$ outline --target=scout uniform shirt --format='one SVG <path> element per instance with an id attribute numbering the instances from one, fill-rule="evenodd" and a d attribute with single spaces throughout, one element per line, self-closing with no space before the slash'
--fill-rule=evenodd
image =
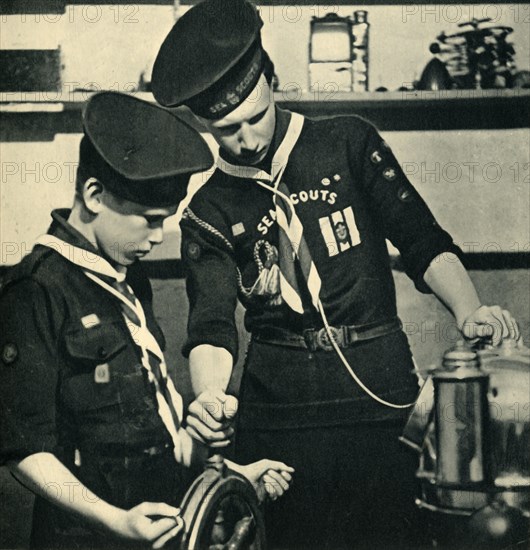
<path id="1" fill-rule="evenodd" d="M 388 146 L 369 123 L 354 115 L 318 120 L 307 119 L 293 113 L 281 145 L 276 148 L 271 164 L 288 155 L 288 161 L 282 178 L 303 228 L 308 247 L 321 279 L 320 297 L 330 325 L 367 325 L 385 322 L 396 317 L 396 297 L 385 238 L 389 239 L 399 250 L 406 271 L 421 291 L 428 292 L 422 276 L 432 260 L 445 251 L 459 252 L 449 235 L 438 224 L 424 202 L 405 176 Z M 276 263 L 278 256 L 278 230 L 272 192 L 257 183 L 259 171 L 250 167 L 232 165 L 221 158 L 215 171 L 207 182 L 194 196 L 181 221 L 183 238 L 182 255 L 188 270 L 187 288 L 190 302 L 189 333 L 184 353 L 202 343 L 226 348 L 235 358 L 237 354 L 237 333 L 233 317 L 237 295 L 246 307 L 245 327 L 251 332 L 277 326 L 300 334 L 306 327 L 321 328 L 323 323 L 305 293 L 306 314 L 300 315 L 289 308 L 274 291 L 255 292 L 268 277 L 259 280 L 260 272 Z M 277 108 L 278 127 L 290 114 Z M 292 143 L 285 152 L 285 141 Z"/>
<path id="2" fill-rule="evenodd" d="M 141 353 L 126 325 L 119 300 L 87 277 L 83 270 L 49 247 L 37 245 L 29 256 L 12 269 L 4 283 L 0 297 L 0 313 L 3 323 L 0 345 L 1 427 L 0 459 L 3 463 L 41 452 L 54 453 L 84 483 L 98 496 L 117 506 L 129 508 L 145 500 L 173 502 L 179 498 L 180 470 L 174 455 L 174 444 L 159 413 L 155 388 L 142 364 Z M 127 281 L 143 307 L 149 329 L 163 349 L 165 341 L 153 315 L 151 286 L 136 264 L 128 268 Z M 86 251 L 86 260 L 94 262 L 99 257 L 91 244 L 65 221 L 69 211 L 55 211 L 49 234 Z M 52 505 L 38 499 L 36 508 L 48 508 L 39 524 L 49 530 L 50 517 L 61 515 Z M 61 519 L 65 526 L 76 522 L 74 517 L 66 516 Z M 136 464 L 134 456 L 143 460 Z"/>
<path id="3" fill-rule="evenodd" d="M 391 408 L 375 401 L 352 378 L 333 350 L 315 352 L 303 347 L 289 347 L 288 334 L 323 326 L 299 272 L 299 287 L 305 311 L 302 316 L 286 305 L 275 286 L 274 272 L 280 264 L 279 235 L 273 193 L 251 176 L 262 177 L 255 168 L 232 166 L 221 158 L 215 172 L 193 198 L 181 222 L 183 243 L 182 256 L 188 268 L 187 288 L 191 307 L 185 352 L 202 343 L 225 348 L 236 357 L 237 341 L 234 312 L 237 296 L 246 308 L 246 328 L 252 332 L 240 388 L 235 447 L 236 460 L 246 464 L 265 454 L 293 465 L 297 473 L 296 482 L 285 497 L 266 512 L 267 537 L 272 548 L 349 548 L 359 543 L 362 548 L 408 547 L 405 530 L 415 525 L 415 457 L 400 451 L 398 439 L 407 410 Z M 406 271 L 420 289 L 427 290 L 423 281 L 424 270 L 439 253 L 455 249 L 450 236 L 438 226 L 429 210 L 402 172 L 398 163 L 375 129 L 359 117 L 340 117 L 315 121 L 293 114 L 286 125 L 286 113 L 278 110 L 276 128 L 288 127 L 272 147 L 271 167 L 288 159 L 281 181 L 287 188 L 321 282 L 320 297 L 330 325 L 377 325 L 397 319 L 395 291 L 385 238 L 389 238 L 400 251 Z M 417 380 L 405 333 L 398 331 L 355 344 L 341 351 L 361 381 L 380 398 L 395 404 L 408 404 L 417 397 Z M 287 338 L 267 343 L 267 335 L 283 332 Z"/>

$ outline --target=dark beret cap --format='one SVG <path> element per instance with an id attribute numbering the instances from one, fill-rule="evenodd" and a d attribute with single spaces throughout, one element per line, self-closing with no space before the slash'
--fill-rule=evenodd
<path id="1" fill-rule="evenodd" d="M 194 173 L 206 170 L 214 164 L 210 149 L 198 132 L 166 110 L 132 96 L 115 92 L 101 92 L 91 97 L 86 106 L 83 115 L 84 136 L 81 142 L 79 165 L 83 175 L 96 177 L 112 192 L 118 196 L 146 206 L 168 206 L 177 204 L 185 195 L 190 176 Z"/>
<path id="2" fill-rule="evenodd" d="M 260 31 L 263 24 L 255 6 L 246 0 L 204 0 L 185 13 L 175 24 L 162 44 L 155 62 L 152 75 L 152 88 L 155 99 L 162 105 L 170 107 L 186 104 L 195 112 L 207 118 L 219 118 L 237 107 L 251 92 L 270 60 L 261 46 Z"/>

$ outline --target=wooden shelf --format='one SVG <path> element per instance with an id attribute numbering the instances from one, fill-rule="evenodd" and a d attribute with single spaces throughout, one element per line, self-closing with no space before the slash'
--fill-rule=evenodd
<path id="1" fill-rule="evenodd" d="M 289 90 L 275 94 L 275 99 L 280 106 L 313 117 L 355 114 L 368 118 L 382 131 L 525 128 L 530 126 L 530 89 L 512 89 L 508 90 L 473 90 L 378 92 L 358 94 L 351 93 L 319 94 Z M 56 133 L 81 133 L 81 111 L 85 102 L 93 92 L 59 93 L 53 92 L 0 92 L 0 141 L 51 141 Z M 195 120 L 184 107 L 174 111 L 196 127 Z M 135 96 L 148 101 L 155 102 L 151 94 L 136 92 Z"/>
<path id="2" fill-rule="evenodd" d="M 304 94 L 295 101 L 285 94 L 280 94 L 279 103 L 284 106 L 308 116 L 324 116 L 350 114 L 354 113 L 367 118 L 382 130 L 439 130 L 462 129 L 490 129 L 528 127 L 530 123 L 530 89 L 511 89 L 509 90 L 452 90 L 430 91 L 378 92 L 360 94 Z"/>
<path id="3" fill-rule="evenodd" d="M 439 105 L 443 102 L 454 105 L 459 102 L 467 102 L 472 101 L 485 103 L 495 100 L 530 99 L 530 89 L 519 88 L 515 89 L 481 89 L 425 91 L 417 90 L 355 93 L 351 92 L 302 91 L 298 88 L 288 88 L 283 91 L 275 92 L 274 96 L 275 100 L 281 103 L 291 103 L 296 102 L 302 106 L 311 104 L 320 105 L 327 109 L 326 105 L 365 105 L 378 104 L 388 106 L 396 106 L 407 102 L 407 106 L 422 104 L 426 105 L 435 104 Z M 79 108 L 96 91 L 86 90 L 85 91 L 59 92 L 52 91 L 42 92 L 0 92 L 0 105 L 3 111 L 6 105 L 13 105 L 13 109 L 26 109 L 22 105 L 41 105 L 37 109 L 45 110 L 43 105 L 62 104 L 67 108 Z M 151 102 L 155 102 L 151 92 L 131 92 L 136 97 Z"/>

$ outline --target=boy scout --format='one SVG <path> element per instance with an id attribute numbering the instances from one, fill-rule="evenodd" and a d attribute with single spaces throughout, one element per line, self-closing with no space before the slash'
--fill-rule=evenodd
<path id="1" fill-rule="evenodd" d="M 264 450 L 273 457 L 283 457 L 297 469 L 297 483 L 270 517 L 268 534 L 273 546 L 289 548 L 330 547 L 382 548 L 409 547 L 406 528 L 414 525 L 414 462 L 398 444 L 404 415 L 417 394 L 417 381 L 409 347 L 397 315 L 395 293 L 385 238 L 397 245 L 407 272 L 421 292 L 434 292 L 452 312 L 467 337 L 492 336 L 496 344 L 505 336 L 518 337 L 518 328 L 510 313 L 496 306 L 483 306 L 457 255 L 461 254 L 449 235 L 438 224 L 373 126 L 356 116 L 313 120 L 276 108 L 270 88 L 274 68 L 260 41 L 261 19 L 252 4 L 243 0 L 206 0 L 183 14 L 165 39 L 154 65 L 152 87 L 156 100 L 165 106 L 187 105 L 221 146 L 217 165 L 210 179 L 194 196 L 182 220 L 182 256 L 188 264 L 189 328 L 184 353 L 189 354 L 192 381 L 198 399 L 190 408 L 189 432 L 215 446 L 227 445 L 227 416 L 203 413 L 200 402 L 223 401 L 238 349 L 234 312 L 237 297 L 246 307 L 245 325 L 252 335 L 241 386 L 235 456 L 249 460 Z"/>
<path id="2" fill-rule="evenodd" d="M 91 99 L 84 113 L 84 128 L 73 209 L 53 211 L 53 222 L 47 234 L 40 238 L 31 254 L 12 270 L 4 283 L 0 299 L 0 313 L 4 328 L 0 337 L 1 435 L 0 456 L 19 480 L 37 494 L 31 543 L 35 547 L 66 548 L 95 548 L 144 543 L 159 549 L 183 527 L 176 505 L 186 489 L 184 466 L 191 466 L 204 453 L 181 428 L 182 400 L 168 375 L 163 353 L 164 339 L 153 314 L 151 288 L 137 261 L 163 240 L 163 220 L 175 213 L 191 174 L 208 168 L 213 161 L 208 147 L 195 131 L 164 110 L 131 97 L 114 93 L 101 93 Z M 275 497 L 288 487 L 291 469 L 280 463 L 265 461 L 245 468 L 232 465 L 255 482 L 264 474 Z"/>

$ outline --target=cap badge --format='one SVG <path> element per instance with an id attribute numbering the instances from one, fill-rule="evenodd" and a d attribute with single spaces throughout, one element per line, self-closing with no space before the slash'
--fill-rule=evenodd
<path id="1" fill-rule="evenodd" d="M 236 94 L 233 92 L 231 91 L 226 94 L 226 98 L 227 102 L 231 105 L 235 105 L 239 103 L 240 101 L 240 97 Z"/>

